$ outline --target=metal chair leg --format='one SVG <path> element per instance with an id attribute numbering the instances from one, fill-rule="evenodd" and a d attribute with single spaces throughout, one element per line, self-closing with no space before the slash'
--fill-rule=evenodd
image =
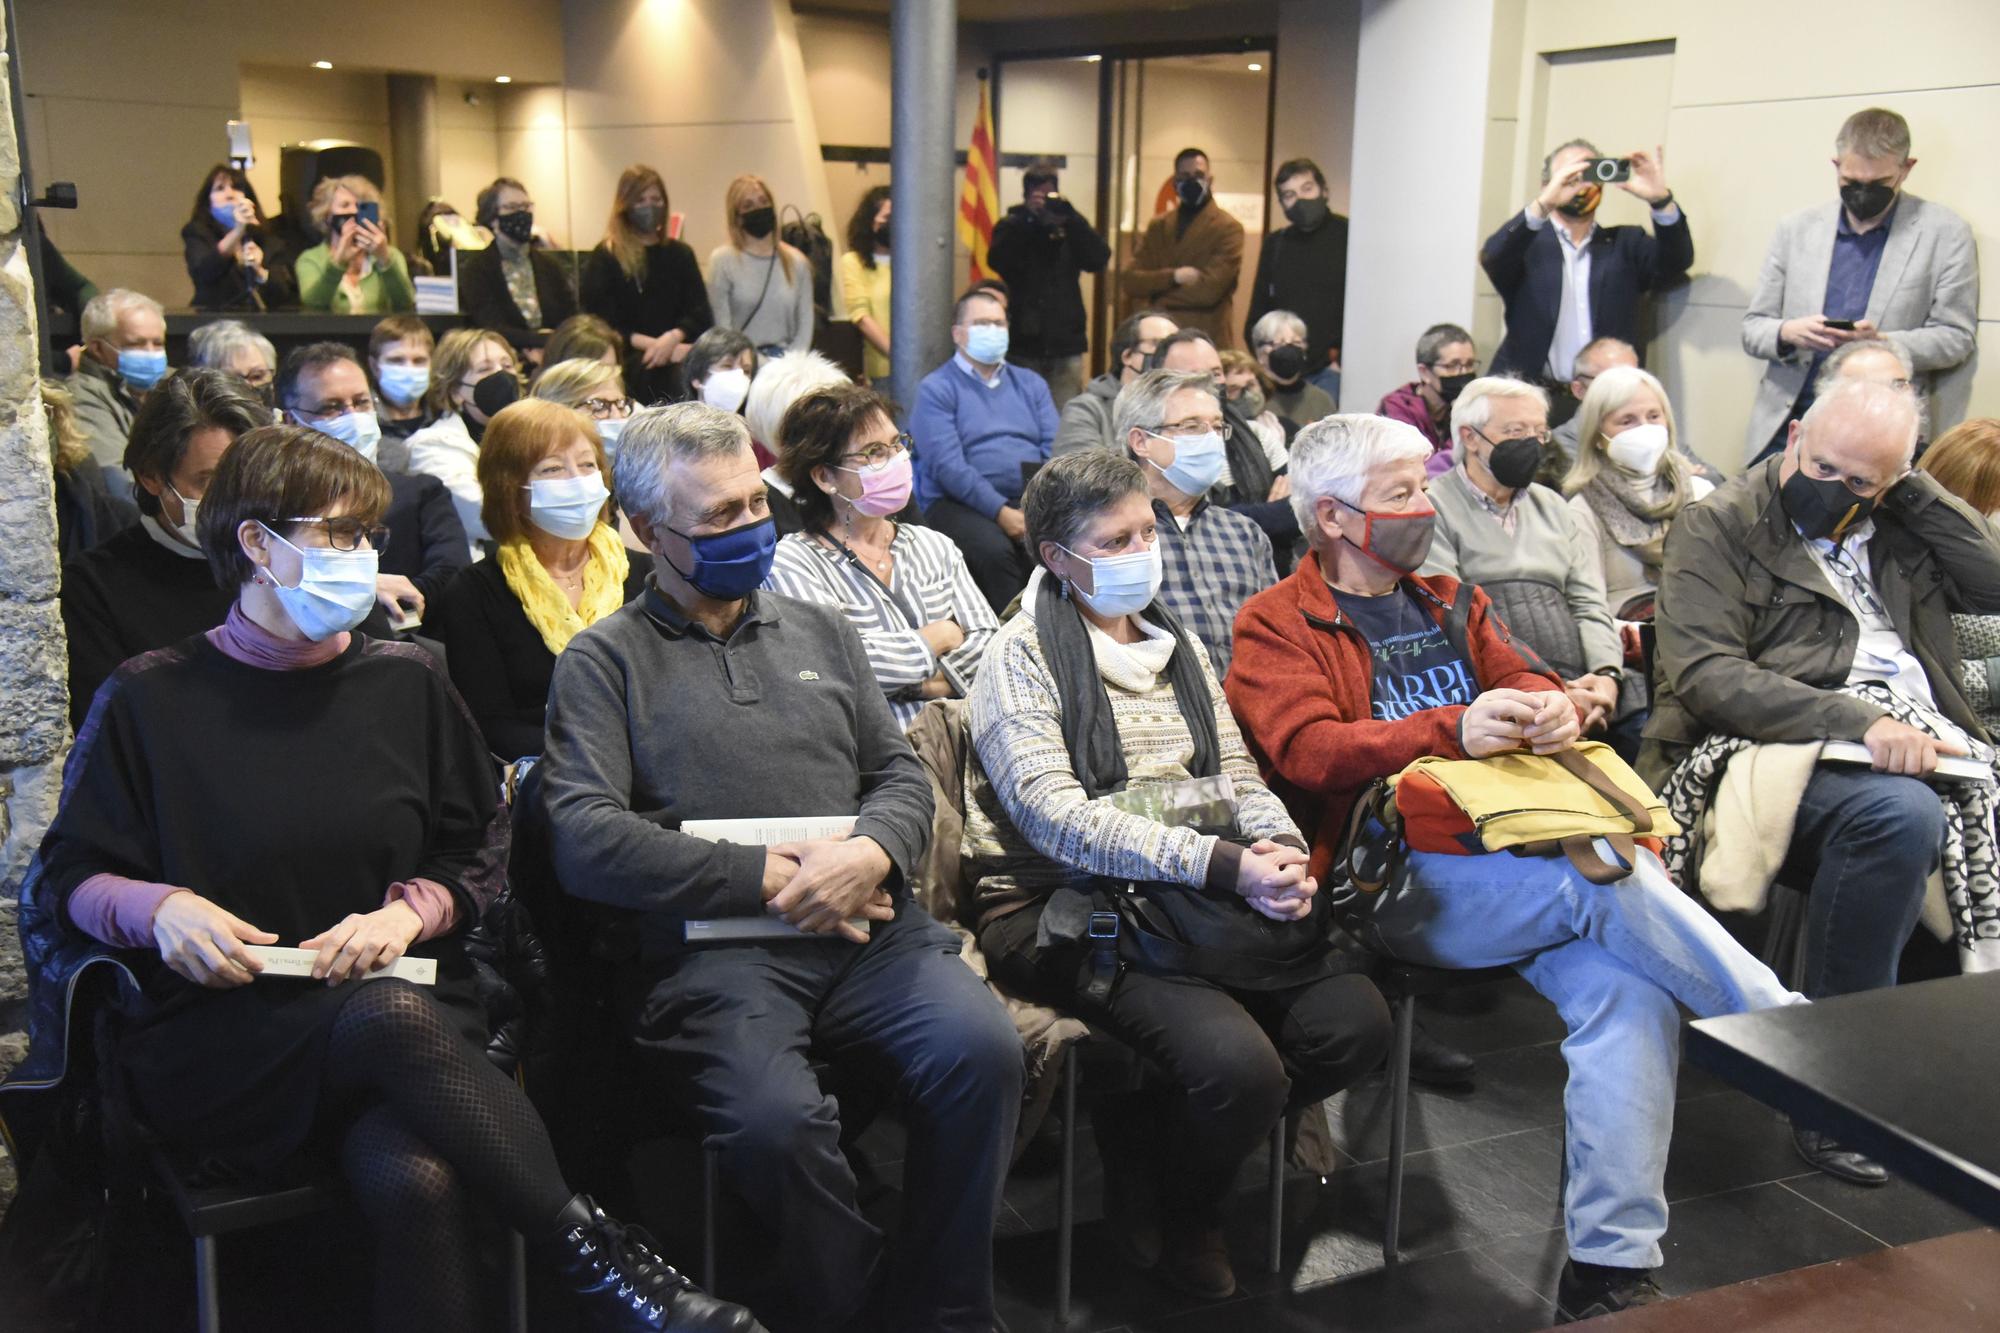
<path id="1" fill-rule="evenodd" d="M 1070 1318 L 1072 1287 L 1075 1175 L 1074 1147 L 1076 1130 L 1078 1061 L 1075 1043 L 1070 1043 L 1064 1054 L 1061 1118 L 1057 1244 L 1057 1285 L 1054 1323 L 1057 1328 L 1067 1327 Z"/>
<path id="2" fill-rule="evenodd" d="M 220 1333 L 219 1290 L 216 1240 L 214 1236 L 196 1236 L 195 1241 L 196 1275 L 196 1295 L 199 1333 Z"/>
<path id="3" fill-rule="evenodd" d="M 702 1171 L 703 1190 L 702 1209 L 702 1284 L 705 1291 L 712 1296 L 717 1293 L 719 1206 L 719 1149 L 704 1144 Z"/>
<path id="4" fill-rule="evenodd" d="M 1383 1247 L 1385 1267 L 1392 1267 L 1400 1262 L 1399 1244 L 1403 1194 L 1408 1104 L 1415 1015 L 1415 997 L 1406 995 L 1397 999 L 1395 1017 L 1395 1044 L 1390 1072 L 1391 1086 L 1391 1108 L 1387 1203 Z"/>
<path id="5" fill-rule="evenodd" d="M 528 1333 L 526 1250 L 524 1237 L 517 1231 L 509 1231 L 508 1236 L 508 1333 Z"/>
<path id="6" fill-rule="evenodd" d="M 1282 1271 L 1283 1218 L 1285 1175 L 1285 1147 L 1289 1117 L 1281 1115 L 1273 1129 L 1270 1146 L 1268 1194 L 1269 1227 L 1268 1272 L 1276 1274 Z"/>

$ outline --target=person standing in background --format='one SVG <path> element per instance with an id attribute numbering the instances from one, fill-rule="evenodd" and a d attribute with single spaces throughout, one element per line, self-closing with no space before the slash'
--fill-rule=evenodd
<path id="1" fill-rule="evenodd" d="M 769 186 L 759 177 L 747 174 L 736 177 L 725 192 L 725 223 L 730 241 L 710 254 L 707 292 L 716 326 L 742 331 L 766 356 L 810 349 L 814 332 L 813 271 L 804 254 L 778 238 L 778 213 Z"/>
<path id="2" fill-rule="evenodd" d="M 499 177 L 478 193 L 475 220 L 493 233 L 494 243 L 485 250 L 461 252 L 458 263 L 460 306 L 470 325 L 498 331 L 529 360 L 536 360 L 549 332 L 578 312 L 576 295 L 570 279 L 559 262 L 536 247 L 534 202 L 523 184 L 511 177 Z"/>
<path id="3" fill-rule="evenodd" d="M 1087 345 L 1087 321 L 1080 286 L 1081 274 L 1101 272 L 1111 255 L 1107 243 L 1058 191 L 1058 176 L 1053 164 L 1038 162 L 1024 173 L 1024 203 L 1015 206 L 995 225 L 989 250 L 989 265 L 1007 282 L 1015 309 L 1010 311 L 1012 363 L 1043 376 L 1059 412 L 1082 388 L 1083 354 Z"/>
<path id="4" fill-rule="evenodd" d="M 389 241 L 380 212 L 380 190 L 364 176 L 325 177 L 314 188 L 308 208 L 311 227 L 325 239 L 299 254 L 296 265 L 300 304 L 307 309 L 342 314 L 409 312 L 415 310 L 415 293 L 406 259 Z"/>
<path id="5" fill-rule="evenodd" d="M 1349 219 L 1330 210 L 1323 171 L 1312 159 L 1301 157 L 1283 162 L 1274 174 L 1274 188 L 1289 225 L 1268 233 L 1262 243 L 1245 322 L 1246 339 L 1262 317 L 1276 308 L 1295 312 L 1307 325 L 1306 376 L 1337 404 L 1339 393 L 1339 355 L 1343 327 Z"/>
<path id="6" fill-rule="evenodd" d="M 1240 276 L 1244 243 L 1243 225 L 1215 203 L 1209 161 L 1204 149 L 1184 148 L 1175 158 L 1175 186 L 1179 207 L 1154 219 L 1147 228 L 1130 267 L 1120 273 L 1121 290 L 1128 301 L 1154 306 L 1185 328 L 1196 327 L 1211 332 L 1219 348 L 1229 346 L 1230 303 Z"/>
<path id="7" fill-rule="evenodd" d="M 646 404 L 667 401 L 676 395 L 676 367 L 685 359 L 690 344 L 714 323 L 699 265 L 690 246 L 667 235 L 668 197 L 662 176 L 652 167 L 637 163 L 621 172 L 605 237 L 586 260 L 581 281 L 583 306 L 605 320 L 627 340 L 631 354 L 625 378 L 633 397 Z"/>
<path id="8" fill-rule="evenodd" d="M 190 218 L 181 231 L 186 265 L 194 290 L 190 304 L 200 310 L 281 309 L 297 305 L 296 284 L 288 256 L 266 227 L 260 202 L 246 174 L 238 167 L 221 162 L 210 168 L 196 196 Z"/>
<path id="9" fill-rule="evenodd" d="M 847 249 L 839 258 L 839 273 L 846 314 L 863 339 L 864 372 L 872 388 L 886 395 L 890 388 L 891 240 L 890 234 L 891 198 L 888 185 L 873 186 L 862 198 L 851 217 L 846 232 Z"/>
<path id="10" fill-rule="evenodd" d="M 1825 355 L 1851 340 L 1884 336 L 1910 359 L 1919 378 L 1915 389 L 1929 404 L 1929 430 L 1941 434 L 1962 419 L 1969 403 L 1970 375 L 1952 373 L 1974 355 L 1980 281 L 1976 241 L 1969 225 L 1953 211 L 1902 190 L 1914 165 L 1909 127 L 1901 114 L 1871 107 L 1847 118 L 1836 139 L 1834 160 L 1839 201 L 1815 205 L 1784 218 L 1774 236 L 1741 327 L 1744 352 L 1767 362 L 1749 423 L 1747 450 L 1758 462 L 1785 449 L 1790 422 L 1800 419 L 1813 400 L 1812 387 Z"/>

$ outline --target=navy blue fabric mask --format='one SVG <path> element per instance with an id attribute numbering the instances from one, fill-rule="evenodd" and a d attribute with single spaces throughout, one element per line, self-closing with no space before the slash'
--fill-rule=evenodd
<path id="1" fill-rule="evenodd" d="M 768 517 L 719 533 L 694 536 L 669 528 L 665 529 L 689 542 L 694 559 L 692 572 L 667 562 L 699 593 L 714 600 L 727 602 L 741 599 L 764 583 L 773 566 L 777 537 L 773 520 Z"/>

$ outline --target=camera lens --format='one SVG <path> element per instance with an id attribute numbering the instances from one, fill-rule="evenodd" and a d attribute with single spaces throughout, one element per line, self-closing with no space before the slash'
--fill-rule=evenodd
<path id="1" fill-rule="evenodd" d="M 1615 159 L 1601 158 L 1594 163 L 1594 173 L 1596 180 L 1602 183 L 1609 183 L 1615 181 L 1617 174 L 1617 163 Z"/>

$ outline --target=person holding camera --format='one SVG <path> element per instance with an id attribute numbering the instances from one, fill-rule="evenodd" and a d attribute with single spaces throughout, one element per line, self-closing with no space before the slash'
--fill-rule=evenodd
<path id="1" fill-rule="evenodd" d="M 414 311 L 415 292 L 405 257 L 388 240 L 381 216 L 381 197 L 378 188 L 363 176 L 325 177 L 314 187 L 307 210 L 313 228 L 326 239 L 301 253 L 295 263 L 300 303 L 304 308 L 342 314 L 384 314 Z"/>
<path id="2" fill-rule="evenodd" d="M 1110 256 L 1108 244 L 1059 192 L 1055 166 L 1038 161 L 1024 173 L 1024 202 L 1011 208 L 994 227 L 989 249 L 989 266 L 1006 282 L 1012 307 L 1011 362 L 1045 378 L 1058 411 L 1083 388 L 1082 356 L 1087 344 L 1086 316 L 1080 289 L 1081 274 L 1102 272 Z"/>
<path id="3" fill-rule="evenodd" d="M 1485 241 L 1480 255 L 1482 267 L 1504 301 L 1506 332 L 1488 373 L 1522 375 L 1551 392 L 1551 425 L 1561 425 L 1578 405 L 1568 386 L 1578 352 L 1595 339 L 1609 335 L 1643 347 L 1639 326 L 1640 297 L 1685 276 L 1694 259 L 1694 247 L 1687 221 L 1665 180 L 1662 150 L 1636 151 L 1628 158 L 1604 158 L 1590 141 L 1577 138 L 1556 148 L 1543 160 L 1541 192 Z M 1637 226 L 1602 227 L 1593 220 L 1607 186 L 1614 185 L 1644 201 L 1652 212 L 1653 232 Z"/>

